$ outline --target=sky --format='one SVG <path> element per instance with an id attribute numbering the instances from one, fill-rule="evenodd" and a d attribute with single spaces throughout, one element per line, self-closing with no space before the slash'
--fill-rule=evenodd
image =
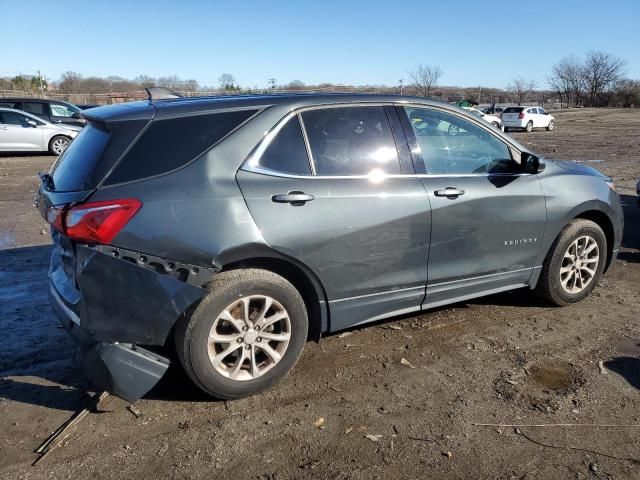
<path id="1" fill-rule="evenodd" d="M 217 85 L 221 73 L 232 73 L 242 87 L 266 87 L 271 77 L 281 85 L 297 79 L 309 84 L 321 83 L 398 85 L 399 78 L 410 84 L 409 71 L 421 64 L 439 66 L 444 72 L 440 85 L 505 87 L 517 76 L 536 81 L 538 87 L 545 88 L 552 65 L 569 54 L 581 56 L 590 49 L 602 50 L 627 60 L 626 77 L 640 79 L 640 0 L 565 0 L 505 1 L 499 0 L 413 1 L 343 0 L 279 1 L 131 0 L 59 0 L 0 0 L 3 45 L 0 51 L 0 77 L 40 72 L 50 80 L 57 80 L 64 71 L 75 71 L 87 76 L 119 76 L 132 79 L 141 73 L 155 77 L 174 74 L 184 79 L 194 78 L 202 85 Z"/>

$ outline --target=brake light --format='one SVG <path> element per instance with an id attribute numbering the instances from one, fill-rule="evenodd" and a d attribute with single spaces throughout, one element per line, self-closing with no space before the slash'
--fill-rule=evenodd
<path id="1" fill-rule="evenodd" d="M 54 227 L 72 239 L 83 242 L 90 243 L 109 244 L 141 207 L 142 203 L 135 199 L 121 199 L 82 204 L 66 209 L 55 207 L 49 208 L 47 212 L 47 221 Z"/>
<path id="2" fill-rule="evenodd" d="M 525 114 L 524 112 L 520 112 L 518 116 L 518 119 L 523 119 L 525 118 Z"/>

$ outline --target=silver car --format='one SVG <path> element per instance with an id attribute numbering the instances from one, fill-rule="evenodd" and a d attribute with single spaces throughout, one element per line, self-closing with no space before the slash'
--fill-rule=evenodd
<path id="1" fill-rule="evenodd" d="M 25 112 L 8 108 L 0 108 L 0 152 L 45 151 L 58 155 L 63 153 L 82 128 L 70 125 L 57 125 Z"/>

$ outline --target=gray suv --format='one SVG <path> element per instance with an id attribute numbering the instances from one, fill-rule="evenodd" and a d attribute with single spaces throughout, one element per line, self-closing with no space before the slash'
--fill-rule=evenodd
<path id="1" fill-rule="evenodd" d="M 52 227 L 54 246 L 50 271 L 50 301 L 64 326 L 81 347 L 82 366 L 95 384 L 132 402 L 147 392 L 162 377 L 170 362 L 150 346 L 175 345 L 178 359 L 195 384 L 216 398 L 231 399 L 251 395 L 272 385 L 293 368 L 307 340 L 361 324 L 525 286 L 557 306 L 585 299 L 617 256 L 624 222 L 619 199 L 609 178 L 582 164 L 541 159 L 493 126 L 457 107 L 420 98 L 366 95 L 270 95 L 153 100 L 97 108 L 87 112 L 88 124 L 43 179 L 35 203 Z"/>

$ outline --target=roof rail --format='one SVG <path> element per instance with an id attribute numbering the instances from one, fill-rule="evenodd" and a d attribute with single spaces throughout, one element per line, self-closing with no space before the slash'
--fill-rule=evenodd
<path id="1" fill-rule="evenodd" d="M 183 96 L 167 88 L 161 87 L 149 87 L 144 89 L 147 93 L 149 102 L 153 102 L 155 100 L 181 98 L 183 98 Z"/>

